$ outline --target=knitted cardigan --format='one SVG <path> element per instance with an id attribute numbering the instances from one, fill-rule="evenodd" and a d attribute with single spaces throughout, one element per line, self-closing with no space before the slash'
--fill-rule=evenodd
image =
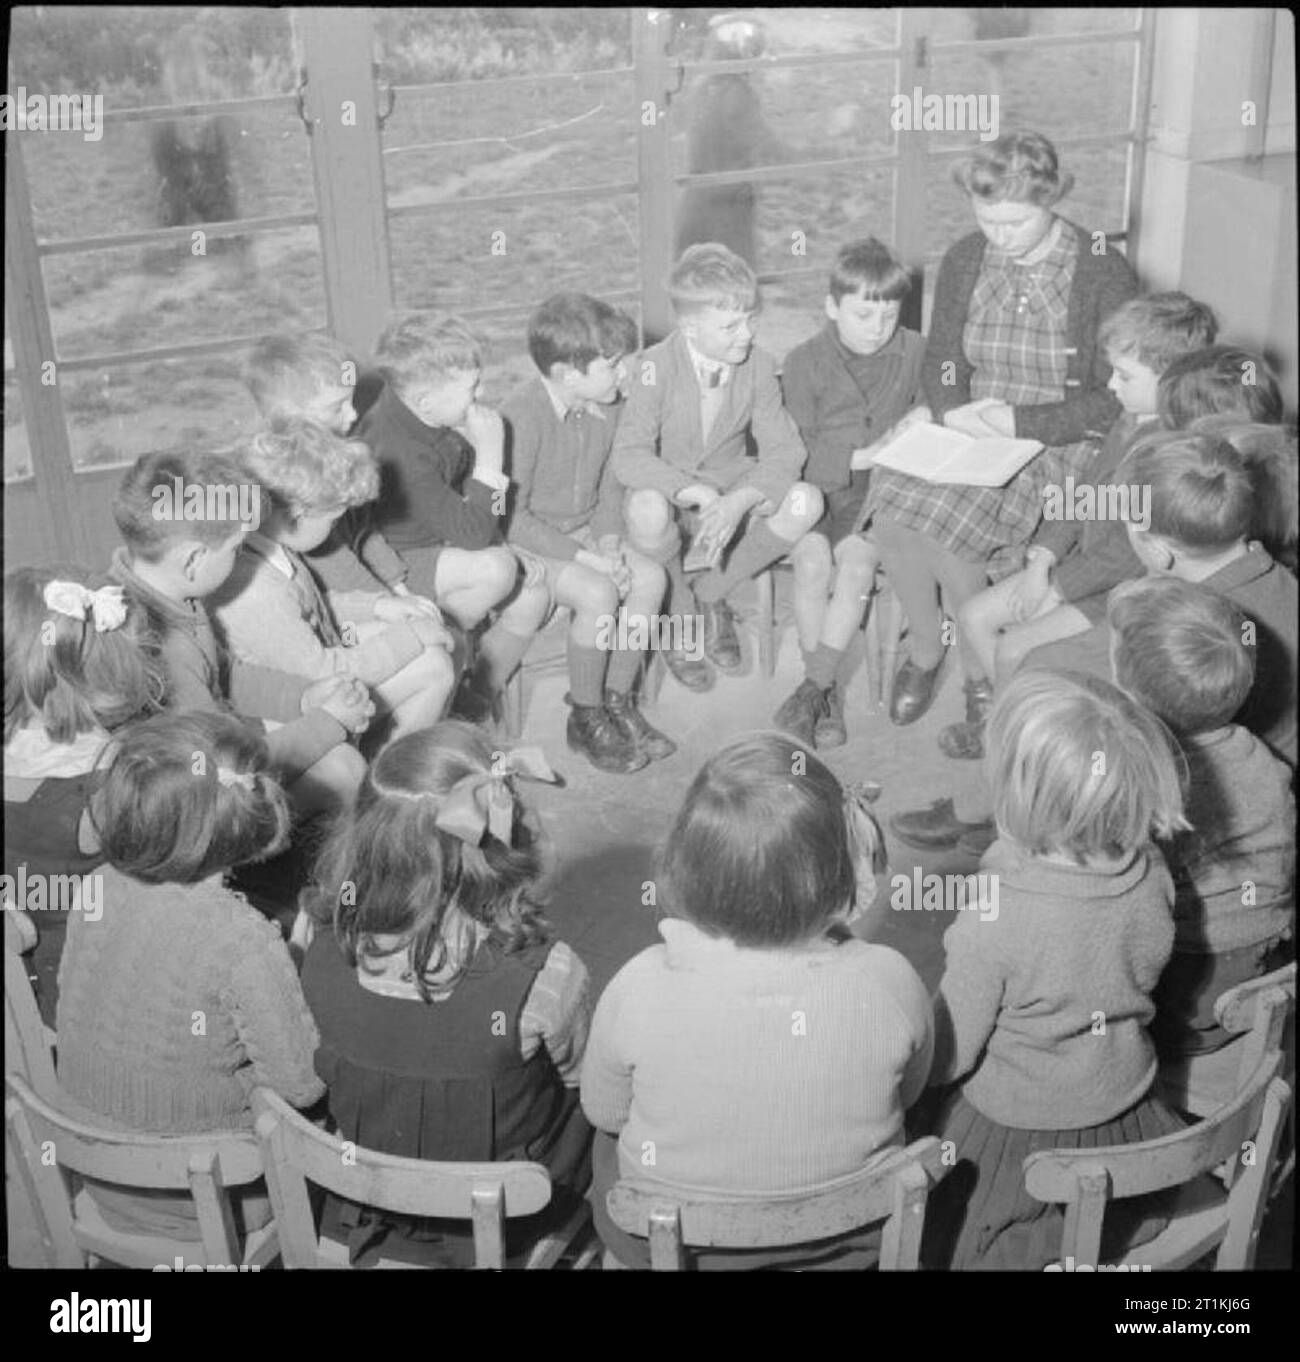
<path id="1" fill-rule="evenodd" d="M 60 1085 L 78 1105 L 121 1127 L 160 1134 L 231 1130 L 252 1126 L 249 1096 L 254 1085 L 266 1084 L 295 1106 L 308 1106 L 325 1091 L 312 1065 L 319 1034 L 305 1002 L 292 960 L 276 926 L 235 893 L 216 883 L 148 885 L 104 866 L 102 916 L 94 922 L 73 913 L 59 973 L 58 1074 Z"/>
<path id="2" fill-rule="evenodd" d="M 1015 406 L 1015 432 L 1018 437 L 1036 439 L 1048 446 L 1068 445 L 1092 434 L 1102 439 L 1122 412 L 1119 403 L 1106 387 L 1111 370 L 1097 338 L 1100 321 L 1138 292 L 1137 280 L 1127 260 L 1116 249 L 1093 255 L 1090 233 L 1069 222 L 1079 236 L 1079 249 L 1069 298 L 1067 337 L 1069 352 L 1065 397 L 1061 402 Z M 937 280 L 922 379 L 925 397 L 936 420 L 941 421 L 946 412 L 971 401 L 971 380 L 975 369 L 964 353 L 963 338 L 971 296 L 982 267 L 987 240 L 979 230 L 959 240 L 942 259 Z M 947 364 L 952 364 L 956 382 L 944 383 Z"/>

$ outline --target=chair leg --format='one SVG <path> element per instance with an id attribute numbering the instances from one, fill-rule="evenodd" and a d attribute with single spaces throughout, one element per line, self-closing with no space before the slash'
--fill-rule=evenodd
<path id="1" fill-rule="evenodd" d="M 765 679 L 771 679 L 775 670 L 775 584 L 772 568 L 767 568 L 755 577 L 757 599 L 756 612 L 756 622 L 760 668 Z"/>

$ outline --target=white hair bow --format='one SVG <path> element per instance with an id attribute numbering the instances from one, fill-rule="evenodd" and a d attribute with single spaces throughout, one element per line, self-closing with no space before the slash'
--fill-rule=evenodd
<path id="1" fill-rule="evenodd" d="M 53 580 L 44 587 L 43 600 L 50 610 L 84 622 L 89 611 L 97 633 L 114 630 L 125 622 L 127 611 L 123 588 L 119 585 L 110 584 L 93 591 L 80 583 L 64 580 Z"/>

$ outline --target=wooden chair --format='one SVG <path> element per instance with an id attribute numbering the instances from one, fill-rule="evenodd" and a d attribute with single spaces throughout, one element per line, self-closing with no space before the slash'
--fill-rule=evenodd
<path id="1" fill-rule="evenodd" d="M 1162 1064 L 1159 1074 L 1163 1097 L 1172 1105 L 1195 1116 L 1206 1117 L 1239 1092 L 1267 1051 L 1280 1050 L 1284 1056 L 1281 1074 L 1290 1082 L 1295 1070 L 1295 1034 L 1296 962 L 1229 990 L 1217 999 L 1214 1009 L 1216 1019 L 1223 1028 L 1239 1037 L 1212 1054 L 1182 1057 Z"/>
<path id="2" fill-rule="evenodd" d="M 58 1090 L 53 1060 L 55 1034 L 41 1019 L 27 969 L 18 953 L 6 942 L 4 950 L 5 974 L 5 1074 L 16 1073 L 35 1092 L 48 1100 L 54 1100 Z"/>
<path id="3" fill-rule="evenodd" d="M 828 1190 L 761 1201 L 686 1201 L 619 1181 L 607 1196 L 610 1217 L 623 1231 L 649 1239 L 652 1271 L 681 1270 L 685 1265 L 687 1248 L 749 1249 L 790 1247 L 814 1243 L 885 1220 L 880 1270 L 916 1270 L 929 1188 L 946 1174 L 939 1139 L 928 1136 Z"/>
<path id="4" fill-rule="evenodd" d="M 1244 1270 L 1252 1268 L 1282 1121 L 1291 1101 L 1291 1088 L 1276 1076 L 1283 1060 L 1277 1051 L 1265 1055 L 1241 1093 L 1211 1117 L 1176 1134 L 1136 1144 L 1087 1149 L 1040 1151 L 1027 1157 L 1024 1167 L 1026 1189 L 1037 1200 L 1066 1205 L 1066 1218 L 1061 1247 L 1061 1263 L 1097 1267 L 1104 1216 L 1109 1200 L 1180 1188 L 1171 1223 L 1157 1238 L 1130 1251 L 1113 1266 L 1170 1270 L 1185 1269 L 1215 1250 L 1215 1270 Z M 1253 1151 L 1252 1161 L 1246 1164 L 1243 1151 Z"/>
<path id="5" fill-rule="evenodd" d="M 458 1219 L 472 1221 L 477 1269 L 502 1269 L 505 1264 L 505 1219 L 530 1215 L 545 1208 L 551 1200 L 551 1179 L 543 1165 L 527 1162 L 471 1163 L 438 1162 L 394 1156 L 352 1146 L 313 1125 L 268 1088 L 257 1088 L 253 1094 L 256 1128 L 265 1158 L 267 1180 L 278 1225 L 285 1268 L 345 1268 L 349 1266 L 347 1245 L 319 1236 L 309 1194 L 309 1183 L 328 1189 L 340 1197 L 372 1207 L 419 1217 Z M 533 1248 L 525 1265 L 529 1269 L 551 1268 L 589 1224 L 589 1213 L 584 1206 L 559 1230 L 542 1238 Z M 407 1268 L 415 1265 L 384 1260 L 377 1266 Z"/>
<path id="6" fill-rule="evenodd" d="M 241 1250 L 227 1191 L 259 1180 L 263 1173 L 261 1153 L 252 1135 L 157 1136 L 106 1130 L 64 1114 L 45 1100 L 17 1073 L 6 1076 L 6 1173 L 30 1203 L 50 1267 L 83 1269 L 101 1260 L 148 1270 L 182 1259 L 184 1265 L 265 1266 L 279 1255 L 275 1223 L 250 1234 Z M 191 1194 L 197 1210 L 200 1242 L 118 1230 L 106 1224 L 88 1191 L 70 1184 L 69 1173 L 137 1189 L 162 1189 Z"/>

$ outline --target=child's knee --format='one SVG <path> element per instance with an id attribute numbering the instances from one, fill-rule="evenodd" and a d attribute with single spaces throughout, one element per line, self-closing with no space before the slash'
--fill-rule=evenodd
<path id="1" fill-rule="evenodd" d="M 608 577 L 591 569 L 575 565 L 575 569 L 568 577 L 566 584 L 567 602 L 576 613 L 590 615 L 612 614 L 617 610 L 619 599 L 617 587 Z"/>
<path id="2" fill-rule="evenodd" d="M 823 493 L 814 485 L 800 481 L 793 484 L 782 501 L 778 514 L 794 527 L 806 532 L 819 522 L 824 512 L 825 504 Z"/>
<path id="3" fill-rule="evenodd" d="M 474 552 L 474 579 L 494 603 L 503 599 L 513 591 L 519 575 L 519 564 L 514 554 L 504 547 L 493 547 Z"/>
<path id="4" fill-rule="evenodd" d="M 625 521 L 630 535 L 639 542 L 655 544 L 665 538 L 670 528 L 674 526 L 675 516 L 667 498 L 654 489 L 637 489 L 629 492 L 625 502 L 624 511 Z"/>
<path id="5" fill-rule="evenodd" d="M 455 679 L 455 667 L 451 653 L 444 647 L 430 647 L 425 649 L 409 666 L 422 688 L 443 688 L 449 690 Z"/>
<path id="6" fill-rule="evenodd" d="M 1019 667 L 1034 645 L 1033 639 L 1025 637 L 1025 631 L 1012 628 L 997 635 L 994 652 L 996 673 L 999 678 L 1005 679 L 1010 677 Z"/>

